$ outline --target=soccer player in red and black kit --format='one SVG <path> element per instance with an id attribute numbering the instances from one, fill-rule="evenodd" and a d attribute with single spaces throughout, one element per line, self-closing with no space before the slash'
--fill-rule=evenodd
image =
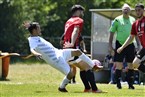
<path id="1" fill-rule="evenodd" d="M 78 46 L 81 44 L 79 44 L 80 42 L 79 40 L 81 32 L 82 32 L 83 24 L 84 22 L 82 18 L 84 14 L 84 8 L 80 5 L 74 5 L 74 7 L 73 5 L 71 9 L 72 15 L 73 16 L 69 19 L 68 20 L 65 25 L 64 40 L 64 47 L 62 48 L 75 48 L 73 49 L 78 48 L 79 50 Z M 86 70 L 80 71 L 80 76 L 83 83 L 85 87 L 84 92 L 89 92 L 98 93 L 103 92 L 99 90 L 96 85 L 93 72 L 90 68 L 89 70 Z M 77 65 L 83 66 L 83 62 L 81 60 Z M 76 57 L 73 59 L 75 60 L 78 58 Z"/>
<path id="2" fill-rule="evenodd" d="M 136 56 L 133 61 L 133 65 L 134 67 L 139 69 L 141 71 L 145 73 L 145 65 L 144 65 L 140 63 L 144 60 L 142 60 L 145 55 L 145 22 L 144 9 L 144 5 L 140 3 L 138 4 L 136 4 L 135 9 L 138 19 L 139 20 L 137 20 L 133 23 L 131 33 L 130 35 L 126 41 L 121 47 L 117 49 L 118 54 L 119 53 L 132 42 L 135 36 L 139 36 L 138 37 L 142 46 L 142 49 L 138 51 L 137 55 Z"/>

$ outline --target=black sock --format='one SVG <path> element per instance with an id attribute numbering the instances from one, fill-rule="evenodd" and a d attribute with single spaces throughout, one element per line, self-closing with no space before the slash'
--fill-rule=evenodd
<path id="1" fill-rule="evenodd" d="M 75 80 L 75 75 L 72 79 L 73 83 L 77 82 Z"/>
<path id="2" fill-rule="evenodd" d="M 96 91 L 97 90 L 99 89 L 97 88 L 95 80 L 93 71 L 89 70 L 85 73 L 87 73 L 86 76 L 87 74 L 87 78 L 92 88 L 92 90 Z"/>
<path id="3" fill-rule="evenodd" d="M 88 90 L 91 88 L 87 79 L 86 72 L 87 71 L 80 71 L 80 77 L 84 85 L 85 89 L 89 89 Z"/>
<path id="4" fill-rule="evenodd" d="M 127 73 L 127 80 L 129 87 L 133 85 L 134 81 L 134 70 L 133 69 L 129 69 Z"/>
<path id="5" fill-rule="evenodd" d="M 116 69 L 115 74 L 116 83 L 119 84 L 120 82 L 121 74 L 122 70 Z"/>
<path id="6" fill-rule="evenodd" d="M 141 63 L 139 67 L 137 68 L 144 73 L 145 73 L 145 65 Z"/>

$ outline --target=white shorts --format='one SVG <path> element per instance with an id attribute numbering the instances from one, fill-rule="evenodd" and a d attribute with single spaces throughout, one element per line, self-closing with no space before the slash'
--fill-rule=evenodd
<path id="1" fill-rule="evenodd" d="M 47 56 L 44 60 L 51 66 L 59 71 L 65 75 L 69 75 L 68 74 L 70 71 L 70 67 L 68 63 L 66 62 L 64 58 L 60 56 L 59 58 L 58 56 L 58 61 L 56 62 L 57 61 L 53 61 L 47 60 L 50 58 L 48 57 L 47 59 Z"/>
<path id="2" fill-rule="evenodd" d="M 76 51 L 76 49 L 63 49 L 58 51 L 59 55 L 58 53 L 59 58 L 59 62 L 55 65 L 52 67 L 56 66 L 54 67 L 59 70 L 61 72 L 66 75 L 70 72 L 70 67 L 68 63 L 66 62 L 70 61 L 68 60 L 72 58 L 71 52 L 74 51 Z"/>
<path id="3" fill-rule="evenodd" d="M 63 57 L 59 57 L 59 62 L 53 65 L 56 66 L 53 68 L 55 68 L 65 75 L 69 75 L 68 74 L 70 71 L 71 70 L 69 64 L 65 61 Z"/>
<path id="4" fill-rule="evenodd" d="M 64 61 L 69 61 L 69 59 L 73 58 L 71 54 L 72 51 L 75 51 L 75 49 L 63 49 L 62 51 L 62 55 L 61 56 L 66 60 Z"/>
<path id="5" fill-rule="evenodd" d="M 63 49 L 62 51 L 62 55 L 67 62 L 69 62 L 69 60 L 73 60 L 74 59 L 74 55 L 73 58 L 71 54 L 72 51 L 76 51 L 76 49 Z M 81 61 L 82 60 L 78 58 L 78 59 L 70 62 L 74 63 L 77 63 Z"/>
<path id="6" fill-rule="evenodd" d="M 56 53 L 56 58 L 58 59 L 54 60 L 47 55 L 48 54 L 42 53 L 42 57 L 48 64 L 62 73 L 66 75 L 68 75 L 68 74 L 70 71 L 70 67 L 66 60 L 64 59 L 63 54 L 63 50 L 57 50 Z"/>
<path id="7" fill-rule="evenodd" d="M 58 57 L 57 55 L 59 61 L 57 62 L 51 61 L 49 60 L 48 62 L 49 57 L 47 55 L 45 61 L 53 67 L 59 71 L 66 75 L 68 75 L 68 74 L 70 71 L 70 67 L 68 63 L 66 62 L 70 61 L 68 60 L 72 58 L 71 52 L 77 50 L 75 49 L 61 49 L 63 50 L 58 50 L 57 53 Z"/>

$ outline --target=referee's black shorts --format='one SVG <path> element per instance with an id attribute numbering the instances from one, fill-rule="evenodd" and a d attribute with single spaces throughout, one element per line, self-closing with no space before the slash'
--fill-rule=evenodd
<path id="1" fill-rule="evenodd" d="M 115 47 L 116 45 L 115 49 L 114 62 L 123 62 L 123 61 L 125 57 L 125 61 L 129 63 L 133 63 L 131 62 L 134 60 L 135 56 L 135 47 L 133 43 L 129 45 L 125 48 L 124 49 L 120 54 L 118 52 L 117 54 L 117 49 L 122 46 L 119 42 L 120 41 L 116 41 L 116 43 Z"/>

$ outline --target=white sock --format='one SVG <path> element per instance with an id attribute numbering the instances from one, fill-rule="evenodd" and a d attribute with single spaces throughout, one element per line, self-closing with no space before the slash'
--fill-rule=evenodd
<path id="1" fill-rule="evenodd" d="M 83 54 L 78 57 L 84 61 L 84 62 L 88 63 L 89 66 L 94 67 L 94 64 L 92 60 L 87 56 L 83 53 L 81 53 Z"/>
<path id="2" fill-rule="evenodd" d="M 68 80 L 66 76 L 65 76 L 61 84 L 60 83 L 60 88 L 65 88 L 66 86 L 70 81 L 69 78 Z"/>

